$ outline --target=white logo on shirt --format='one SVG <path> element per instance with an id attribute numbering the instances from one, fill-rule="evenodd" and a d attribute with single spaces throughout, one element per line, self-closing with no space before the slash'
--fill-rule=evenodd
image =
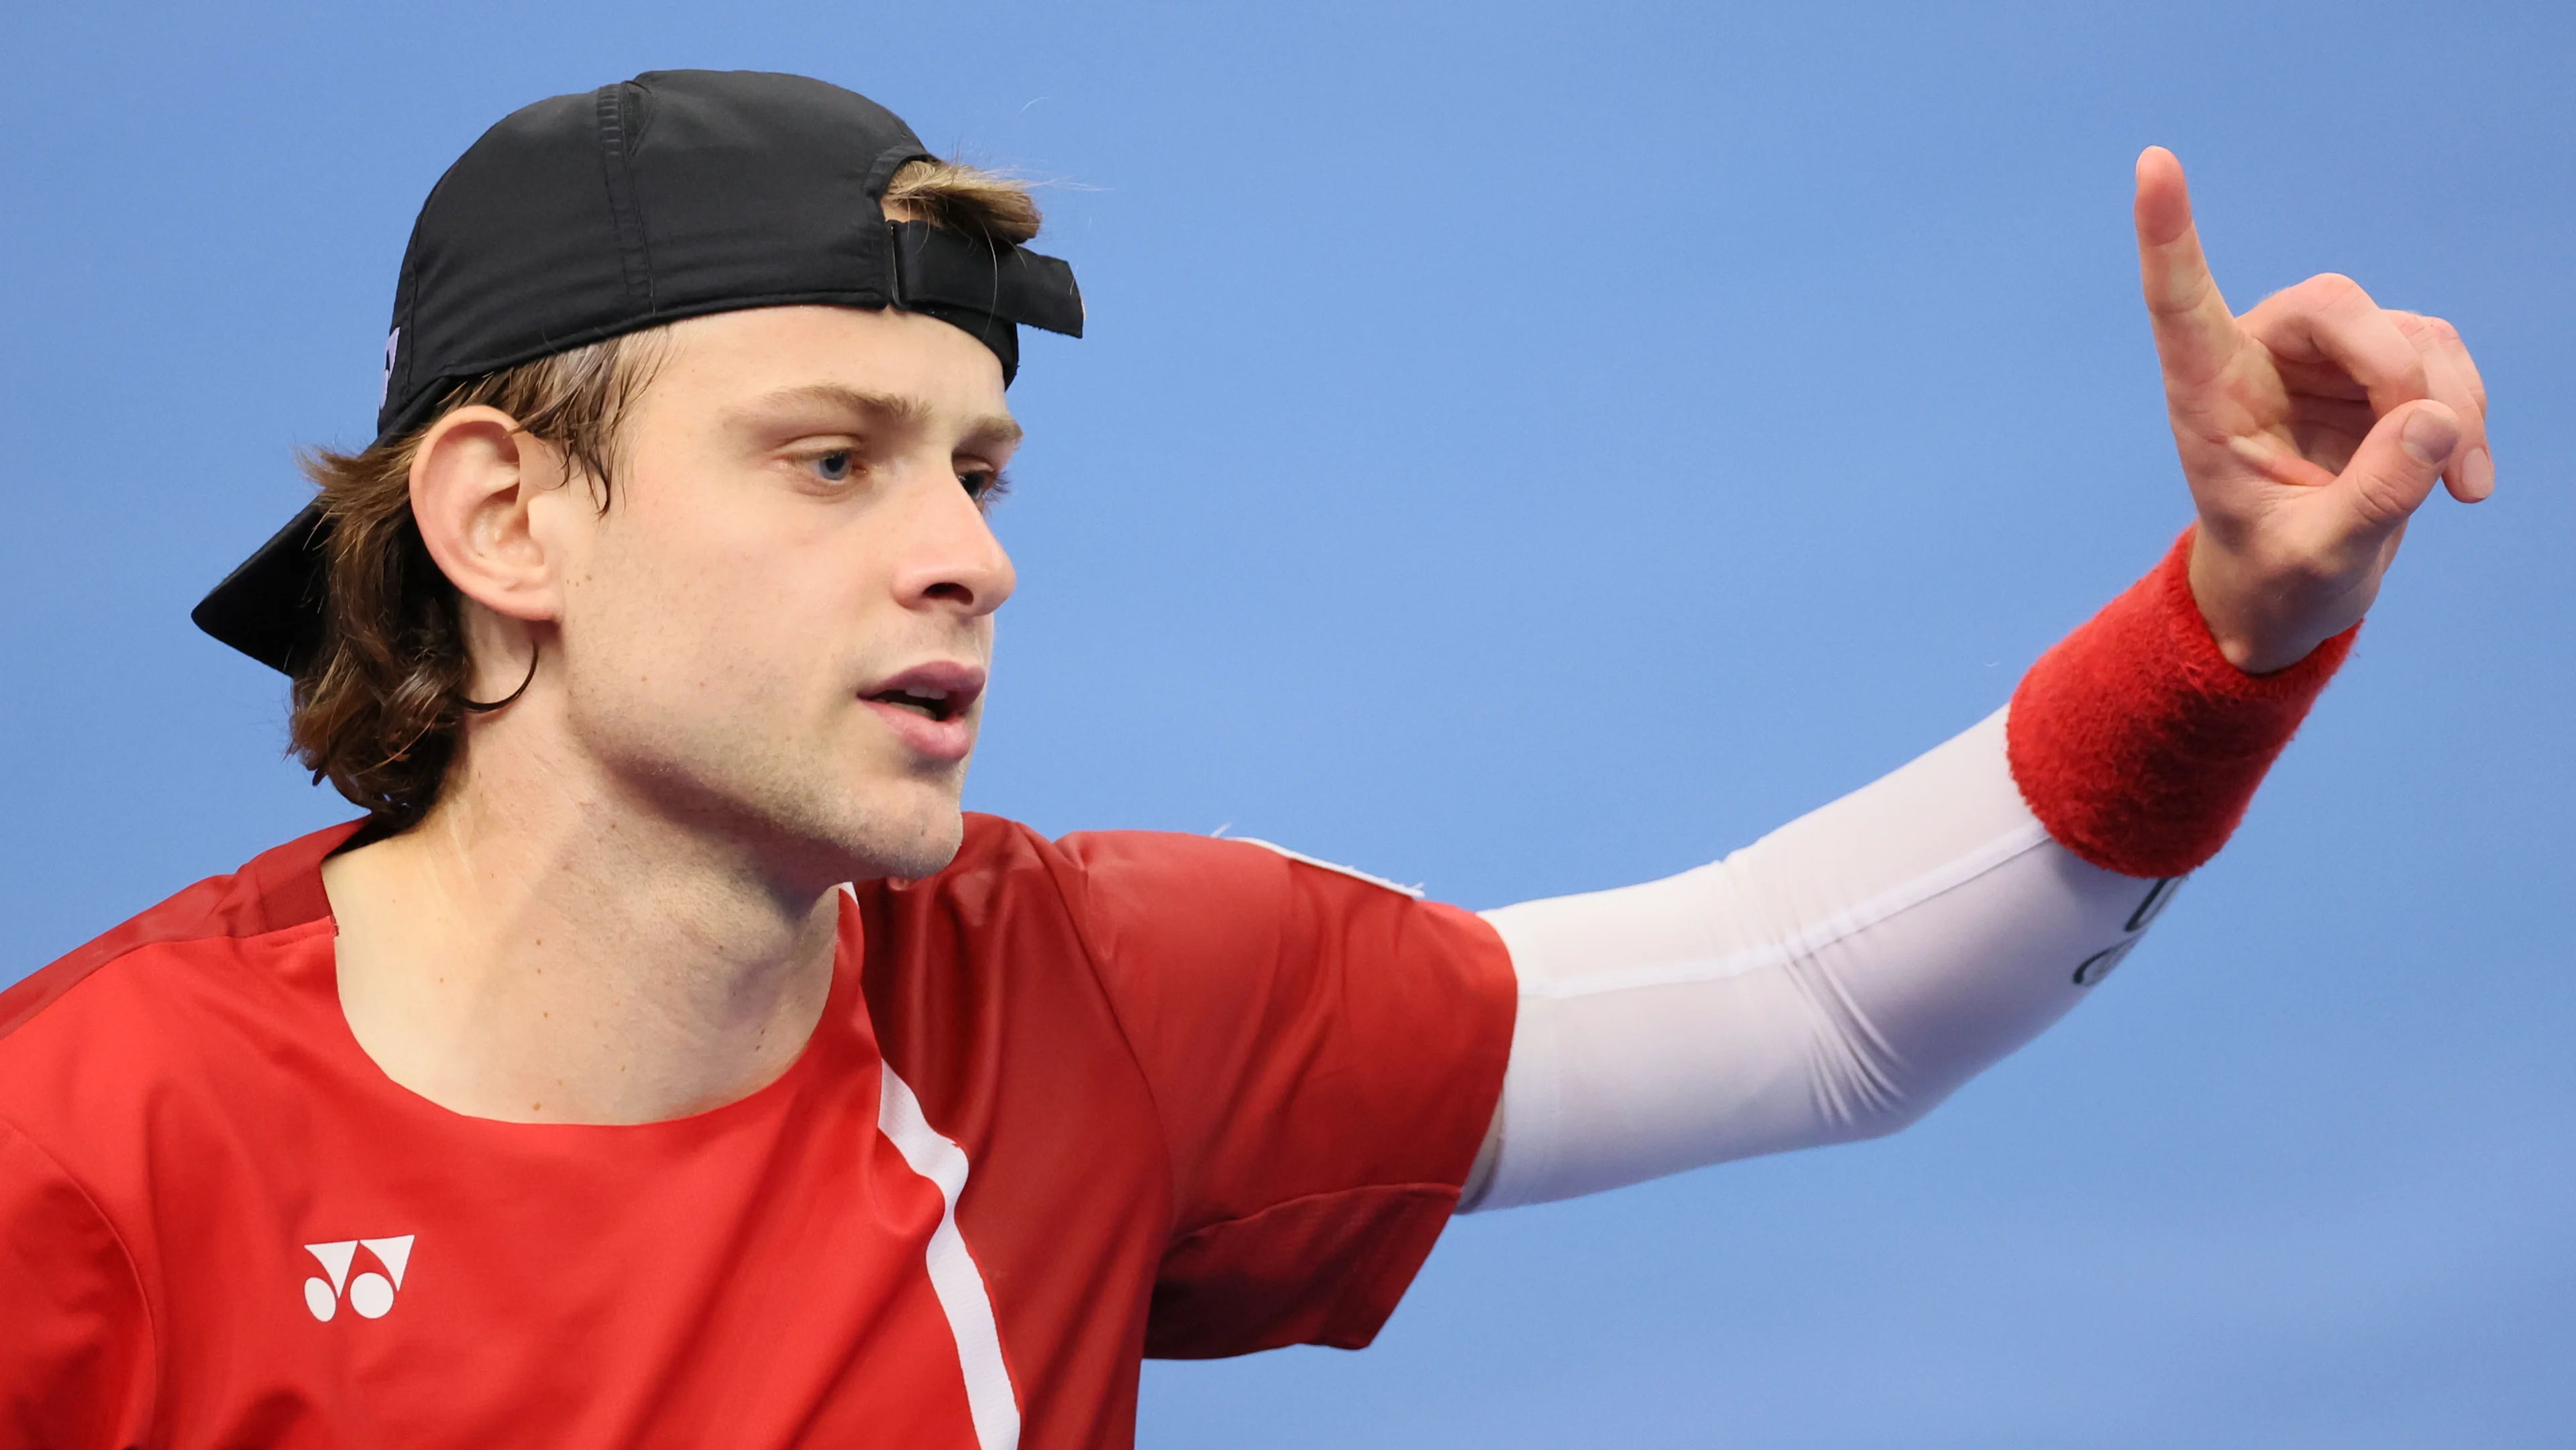
<path id="1" fill-rule="evenodd" d="M 343 1292 L 350 1307 L 363 1317 L 376 1320 L 389 1312 L 404 1276 L 415 1236 L 409 1235 L 303 1245 L 319 1262 L 330 1278 L 308 1277 L 302 1286 L 306 1305 L 316 1319 L 327 1322 L 336 1316 Z M 348 1277 L 357 1249 L 363 1246 L 375 1257 L 384 1272 L 365 1271 L 352 1280 Z"/>

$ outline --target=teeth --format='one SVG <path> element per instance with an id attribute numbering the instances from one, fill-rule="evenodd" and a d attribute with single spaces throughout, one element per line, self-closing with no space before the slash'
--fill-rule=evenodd
<path id="1" fill-rule="evenodd" d="M 903 693 L 911 697 L 931 701 L 943 701 L 948 698 L 948 691 L 918 687 L 906 687 Z"/>

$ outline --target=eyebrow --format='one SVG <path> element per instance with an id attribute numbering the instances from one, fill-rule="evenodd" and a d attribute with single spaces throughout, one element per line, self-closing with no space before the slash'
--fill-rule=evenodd
<path id="1" fill-rule="evenodd" d="M 924 427 L 937 410 L 921 398 L 856 389 L 837 384 L 819 383 L 786 388 L 767 394 L 733 411 L 735 419 L 745 421 L 758 414 L 797 404 L 816 404 L 839 411 L 886 420 L 910 430 Z M 1022 427 L 1006 414 L 988 414 L 969 419 L 961 430 L 962 441 L 1000 446 L 1016 445 L 1025 436 Z"/>

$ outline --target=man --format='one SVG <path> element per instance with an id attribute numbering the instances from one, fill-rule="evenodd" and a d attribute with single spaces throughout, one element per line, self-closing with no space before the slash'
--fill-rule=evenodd
<path id="1" fill-rule="evenodd" d="M 2137 211 L 2145 288 L 2198 523 L 2154 573 L 2042 660 L 1999 714 L 1892 775 L 1715 864 L 1660 883 L 1471 915 L 1265 844 L 1120 832 L 1055 840 L 956 808 L 1011 566 L 983 522 L 1019 434 L 1004 403 L 1022 323 L 1078 334 L 1083 312 L 1064 264 L 1022 250 L 1037 224 L 1024 192 L 930 158 L 899 120 L 849 92 L 795 77 L 674 71 L 536 104 L 495 126 L 432 191 L 403 261 L 375 445 L 315 462 L 319 499 L 206 599 L 201 625 L 294 678 L 297 750 L 368 814 L 184 892 L 0 995 L 0 1426 L 9 1444 L 1120 1445 L 1131 1439 L 1138 1358 L 1369 1341 L 1453 1210 L 1539 1202 L 1745 1155 L 1892 1131 L 2055 1018 L 2102 980 L 2225 834 L 2347 648 L 2411 514 L 2441 478 L 2469 501 L 2492 489 L 2477 372 L 2452 330 L 2320 277 L 2232 318 L 2203 265 L 2174 158 L 2141 157 Z"/>

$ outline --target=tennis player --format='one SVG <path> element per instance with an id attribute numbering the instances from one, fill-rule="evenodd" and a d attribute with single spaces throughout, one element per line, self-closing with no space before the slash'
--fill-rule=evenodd
<path id="1" fill-rule="evenodd" d="M 2145 293 L 2196 523 L 2147 577 L 2041 659 L 1996 714 L 1884 779 L 1674 879 L 1474 914 L 1262 842 L 1123 832 L 1046 837 L 958 807 L 1013 567 L 985 522 L 1021 433 L 1006 404 L 1023 326 L 1079 335 L 1084 311 L 1067 264 L 1028 250 L 1039 214 L 1015 184 L 936 159 L 885 109 L 818 80 L 667 71 L 521 109 L 476 141 L 427 198 L 397 278 L 376 441 L 311 463 L 318 496 L 195 612 L 211 635 L 292 678 L 294 749 L 362 813 L 182 892 L 0 994 L 0 1443 L 10 1447 L 1120 1447 L 1132 1442 L 1139 1359 L 1370 1342 L 1451 1215 L 1590 1193 L 1708 1163 L 1896 1130 L 2084 999 L 2217 848 L 2349 647 L 2413 512 L 2442 480 L 2465 502 L 2492 490 L 2479 376 L 2453 329 L 2320 276 L 2232 316 L 2203 261 L 2177 161 L 2143 155 L 2135 211 Z"/>

